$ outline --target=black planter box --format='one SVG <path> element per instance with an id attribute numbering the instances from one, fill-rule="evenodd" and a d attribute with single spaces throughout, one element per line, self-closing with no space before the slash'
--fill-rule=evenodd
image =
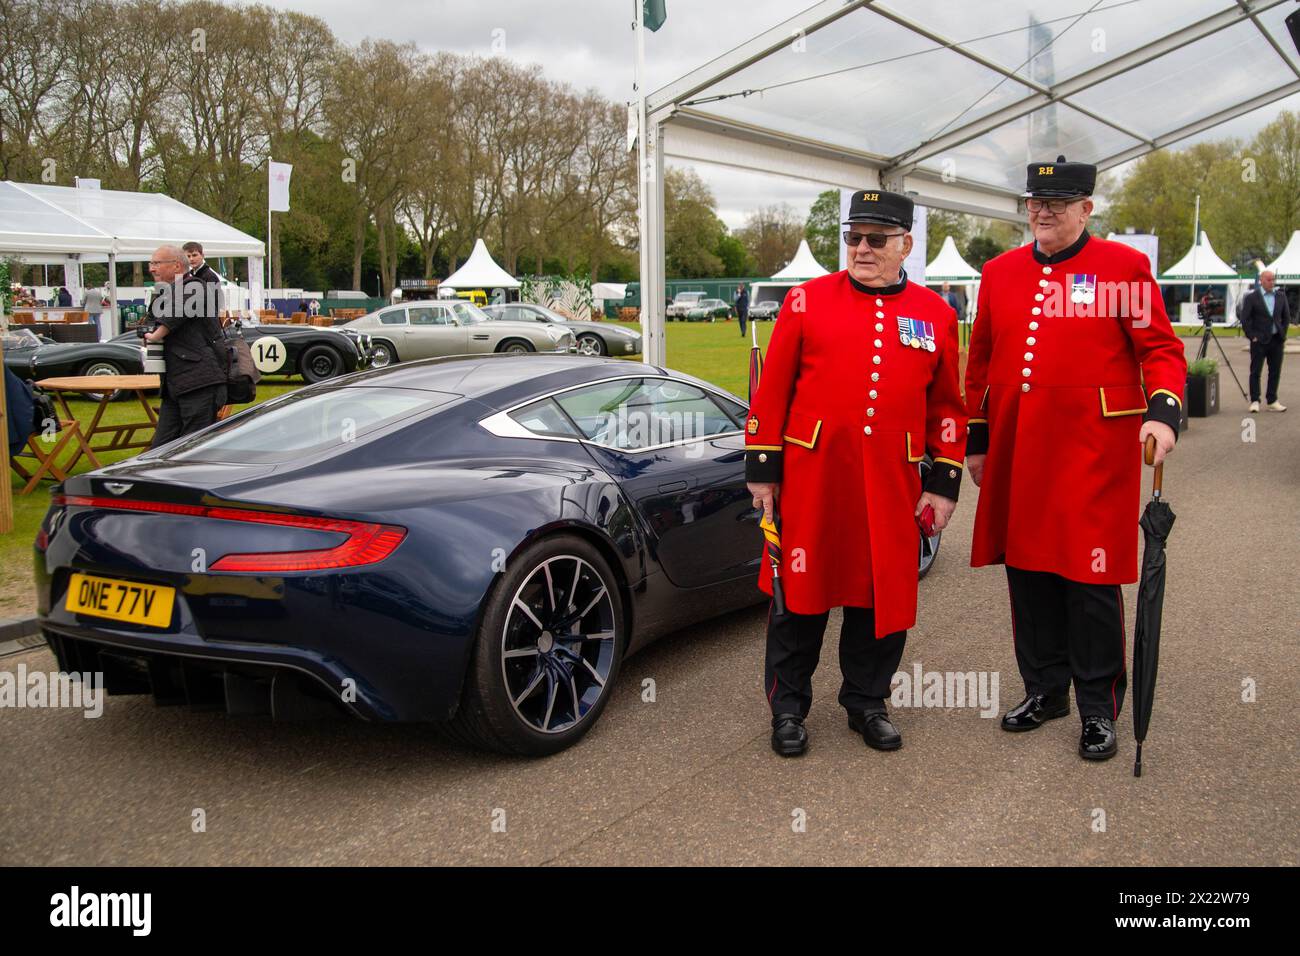
<path id="1" fill-rule="evenodd" d="M 1186 390 L 1187 401 L 1187 412 L 1190 417 L 1206 417 L 1219 411 L 1219 375 L 1217 371 L 1209 376 L 1188 376 Z"/>

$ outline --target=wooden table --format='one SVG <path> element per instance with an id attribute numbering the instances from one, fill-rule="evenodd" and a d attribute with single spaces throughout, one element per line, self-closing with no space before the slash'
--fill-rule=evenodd
<path id="1" fill-rule="evenodd" d="M 85 443 L 91 453 L 113 452 L 123 450 L 146 449 L 150 446 L 157 423 L 157 415 L 149 401 L 146 393 L 160 389 L 160 377 L 156 375 L 96 375 L 47 378 L 36 382 L 37 386 L 51 393 L 66 418 L 71 420 L 76 418 L 66 402 L 69 395 L 89 396 L 96 393 L 100 394 L 99 402 L 91 421 L 84 431 Z M 145 414 L 146 419 L 116 424 L 100 424 L 114 393 L 119 390 L 133 392 Z M 63 469 L 70 472 L 82 453 L 79 449 Z M 95 445 L 94 440 L 100 436 L 107 438 L 107 444 Z M 147 430 L 144 437 L 137 437 L 137 432 Z"/>

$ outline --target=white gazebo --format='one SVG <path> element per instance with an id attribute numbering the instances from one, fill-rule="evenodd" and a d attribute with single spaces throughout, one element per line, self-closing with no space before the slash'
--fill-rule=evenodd
<path id="1" fill-rule="evenodd" d="M 793 258 L 782 268 L 776 272 L 767 280 L 755 281 L 750 288 L 750 304 L 771 300 L 781 301 L 788 289 L 805 281 L 829 274 L 827 270 L 816 260 L 811 251 L 806 239 L 801 239 Z"/>
<path id="2" fill-rule="evenodd" d="M 81 266 L 88 262 L 108 263 L 108 289 L 112 321 L 109 331 L 116 331 L 117 309 L 116 263 L 121 262 L 147 262 L 158 245 L 180 245 L 191 240 L 202 244 L 207 259 L 247 258 L 250 302 L 261 301 L 263 242 L 164 194 L 0 181 L 0 255 L 28 264 L 62 265 L 65 277 L 64 284 L 77 299 L 82 288 Z"/>
<path id="3" fill-rule="evenodd" d="M 976 300 L 978 284 L 982 274 L 967 263 L 957 249 L 953 237 L 950 235 L 945 237 L 940 249 L 933 260 L 927 264 L 925 274 L 925 284 L 931 286 L 941 286 L 944 282 L 963 286 L 966 303 L 966 315 L 960 318 L 967 318 Z"/>
<path id="4" fill-rule="evenodd" d="M 1273 271 L 1278 282 L 1291 283 L 1300 282 L 1300 230 L 1296 230 L 1279 256 L 1271 263 L 1266 266 L 1264 271 Z"/>
<path id="5" fill-rule="evenodd" d="M 1214 250 L 1205 231 L 1200 231 L 1199 239 L 1179 261 L 1159 276 L 1158 286 L 1187 286 L 1189 290 L 1188 302 L 1179 302 L 1179 314 L 1170 316 L 1172 321 L 1182 324 L 1199 324 L 1195 299 L 1197 286 L 1226 286 L 1225 307 L 1223 322 L 1230 322 L 1241 284 L 1237 270 L 1222 260 Z"/>
<path id="6" fill-rule="evenodd" d="M 476 240 L 473 250 L 464 264 L 441 283 L 441 287 L 458 290 L 479 289 L 487 290 L 500 289 L 518 289 L 521 282 L 499 266 L 492 257 L 482 239 Z"/>

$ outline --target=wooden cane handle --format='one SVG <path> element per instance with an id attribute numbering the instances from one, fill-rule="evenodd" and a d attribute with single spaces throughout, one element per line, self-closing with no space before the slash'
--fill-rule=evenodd
<path id="1" fill-rule="evenodd" d="M 1154 463 L 1157 444 L 1155 436 L 1149 435 L 1146 440 L 1144 451 L 1144 457 L 1147 465 L 1151 465 Z M 1153 493 L 1159 493 L 1162 491 L 1163 469 L 1163 463 L 1154 466 L 1153 485 Z"/>

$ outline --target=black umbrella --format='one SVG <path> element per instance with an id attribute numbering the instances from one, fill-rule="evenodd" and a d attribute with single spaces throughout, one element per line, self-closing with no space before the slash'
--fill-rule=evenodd
<path id="1" fill-rule="evenodd" d="M 1154 466 L 1152 500 L 1147 504 L 1140 521 L 1144 539 L 1144 553 L 1139 584 L 1134 632 L 1133 695 L 1134 732 L 1137 744 L 1133 776 L 1141 776 L 1142 745 L 1150 722 L 1157 672 L 1162 613 L 1166 580 L 1166 543 L 1176 517 L 1162 497 L 1163 464 Z M 1146 463 L 1152 465 L 1156 445 L 1154 437 L 1148 437 L 1145 449 Z"/>
<path id="2" fill-rule="evenodd" d="M 765 550 L 772 569 L 773 608 L 775 615 L 782 616 L 785 612 L 783 586 L 780 576 L 781 548 L 779 524 L 779 517 L 774 510 L 773 521 L 769 522 L 765 514 L 760 524 L 765 537 Z M 752 343 L 749 370 L 749 399 L 752 404 L 760 383 L 762 367 L 762 353 L 757 341 L 757 322 L 751 323 Z"/>

